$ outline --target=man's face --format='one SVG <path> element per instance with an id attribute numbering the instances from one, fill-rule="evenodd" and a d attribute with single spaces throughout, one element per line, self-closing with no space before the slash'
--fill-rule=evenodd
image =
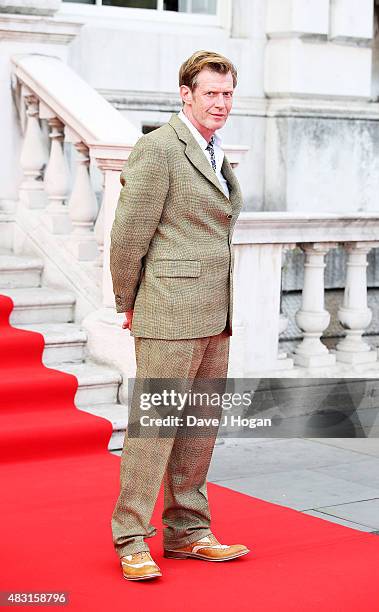
<path id="1" fill-rule="evenodd" d="M 180 90 L 181 96 L 185 103 L 185 113 L 194 119 L 194 123 L 199 130 L 213 132 L 223 127 L 232 108 L 233 92 L 233 78 L 231 73 L 223 74 L 207 69 L 203 69 L 198 75 L 194 90 L 192 92 L 187 86 L 181 86 Z"/>

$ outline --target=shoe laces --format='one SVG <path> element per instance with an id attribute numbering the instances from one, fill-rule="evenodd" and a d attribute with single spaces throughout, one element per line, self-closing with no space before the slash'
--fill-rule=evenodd
<path id="1" fill-rule="evenodd" d="M 148 559 L 150 560 L 150 554 L 146 551 L 141 551 L 139 552 L 134 554 L 133 558 L 133 562 L 137 562 L 135 563 L 142 562 Z"/>

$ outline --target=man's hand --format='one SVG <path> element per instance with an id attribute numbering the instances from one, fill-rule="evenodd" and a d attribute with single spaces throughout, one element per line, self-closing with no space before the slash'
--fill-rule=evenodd
<path id="1" fill-rule="evenodd" d="M 122 328 L 125 329 L 131 329 L 131 327 L 133 316 L 133 309 L 130 310 L 125 312 L 125 319 L 122 325 Z"/>

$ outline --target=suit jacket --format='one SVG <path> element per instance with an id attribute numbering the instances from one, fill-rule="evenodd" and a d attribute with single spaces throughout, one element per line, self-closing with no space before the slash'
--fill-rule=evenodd
<path id="1" fill-rule="evenodd" d="M 233 229 L 242 205 L 242 195 L 236 178 L 228 160 L 224 157 L 222 172 L 228 183 L 230 199 L 225 196 L 212 168 L 187 126 L 174 113 L 169 122 L 138 140 L 121 173 L 122 186 L 111 234 L 110 264 L 117 312 L 123 312 L 135 308 L 131 331 L 134 336 L 167 339 L 184 339 L 216 335 L 227 328 L 231 335 L 233 289 L 233 258 L 231 246 Z"/>

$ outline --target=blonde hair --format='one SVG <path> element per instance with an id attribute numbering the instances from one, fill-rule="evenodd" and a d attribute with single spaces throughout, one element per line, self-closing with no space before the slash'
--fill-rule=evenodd
<path id="1" fill-rule="evenodd" d="M 237 70 L 230 60 L 223 56 L 215 52 L 201 50 L 192 54 L 181 66 L 179 72 L 179 86 L 184 85 L 188 87 L 192 91 L 194 90 L 197 84 L 197 77 L 201 70 L 206 69 L 223 74 L 231 73 L 233 80 L 233 87 L 236 87 L 237 83 Z"/>

